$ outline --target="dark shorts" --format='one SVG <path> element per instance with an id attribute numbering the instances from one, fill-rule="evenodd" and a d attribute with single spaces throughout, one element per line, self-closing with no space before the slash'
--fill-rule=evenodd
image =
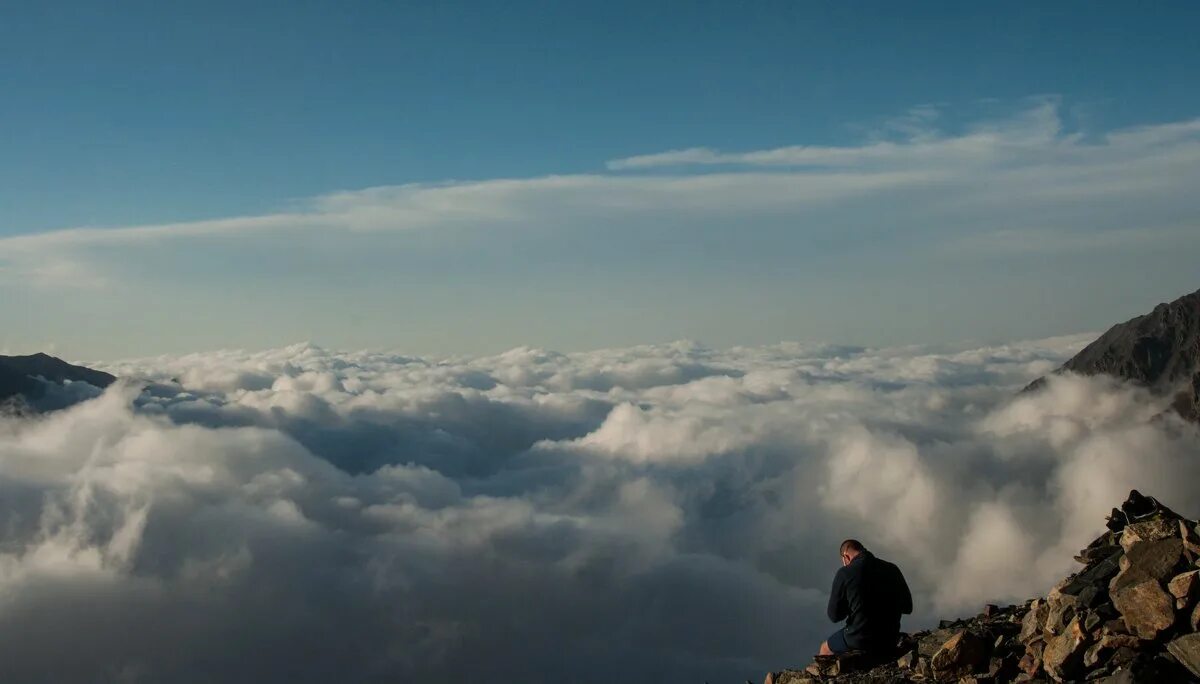
<path id="1" fill-rule="evenodd" d="M 844 629 L 839 629 L 828 638 L 827 643 L 830 650 L 835 654 L 844 653 L 850 650 L 844 635 Z"/>

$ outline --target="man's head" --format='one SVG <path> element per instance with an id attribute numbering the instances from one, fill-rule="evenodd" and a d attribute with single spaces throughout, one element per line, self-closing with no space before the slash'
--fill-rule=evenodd
<path id="1" fill-rule="evenodd" d="M 843 566 L 847 566 L 856 557 L 864 550 L 864 546 L 858 540 L 852 539 L 848 539 L 843 541 L 840 547 L 840 554 Z"/>

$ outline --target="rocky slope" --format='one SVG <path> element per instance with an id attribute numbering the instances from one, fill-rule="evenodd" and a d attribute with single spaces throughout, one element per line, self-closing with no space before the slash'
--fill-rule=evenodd
<path id="1" fill-rule="evenodd" d="M 1106 684 L 1200 682 L 1200 531 L 1196 521 L 1185 519 L 1157 502 L 1134 491 L 1121 507 L 1113 510 L 1106 532 L 1075 557 L 1085 567 L 1061 581 L 1047 596 L 1008 607 L 990 606 L 973 618 L 942 622 L 938 629 L 903 636 L 895 654 L 873 663 L 856 653 L 826 658 L 819 657 L 804 670 L 789 670 L 771 675 L 774 684 L 921 682 L 954 682 L 976 684 L 999 682 L 1101 682 Z"/>
<path id="2" fill-rule="evenodd" d="M 97 388 L 103 388 L 115 381 L 115 377 L 103 372 L 81 366 L 72 365 L 62 360 L 42 353 L 24 356 L 0 356 L 0 402 L 15 402 L 24 403 L 38 399 L 44 394 L 46 387 L 45 382 L 61 384 L 68 382 L 85 382 Z"/>
<path id="3" fill-rule="evenodd" d="M 1168 303 L 1160 304 L 1149 313 L 1114 326 L 1055 372 L 1072 372 L 1085 375 L 1106 374 L 1130 380 L 1159 392 L 1175 394 L 1174 408 L 1185 418 L 1200 421 L 1200 290 Z M 1030 390 L 1040 387 L 1045 379 L 1039 379 L 1025 389 Z"/>

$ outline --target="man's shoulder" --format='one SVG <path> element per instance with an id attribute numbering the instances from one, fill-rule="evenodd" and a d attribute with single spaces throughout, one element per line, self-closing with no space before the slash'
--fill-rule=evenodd
<path id="1" fill-rule="evenodd" d="M 877 557 L 873 557 L 873 561 L 886 572 L 896 574 L 902 575 L 902 572 L 897 564 Z"/>

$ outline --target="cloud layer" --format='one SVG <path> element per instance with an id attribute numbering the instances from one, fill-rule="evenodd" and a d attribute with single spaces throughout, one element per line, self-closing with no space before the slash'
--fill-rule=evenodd
<path id="1" fill-rule="evenodd" d="M 274 213 L 169 224 L 80 228 L 0 238 L 0 316 L 15 321 L 0 337 L 0 348 L 37 352 L 48 338 L 77 358 L 110 358 L 231 345 L 262 349 L 305 338 L 340 347 L 398 346 L 427 353 L 490 353 L 526 342 L 570 350 L 684 338 L 725 346 L 791 339 L 830 339 L 893 345 L 966 339 L 1032 338 L 1100 326 L 1197 287 L 1191 279 L 1200 250 L 1195 189 L 1200 183 L 1200 122 L 1194 119 L 1090 131 L 1056 98 L 1040 98 L 974 118 L 926 106 L 840 145 L 794 145 L 736 153 L 698 147 L 612 160 L 604 170 L 520 178 L 483 178 L 348 190 L 292 202 Z M 121 321 L 143 321 L 137 332 Z"/>
<path id="2" fill-rule="evenodd" d="M 1196 427 L 1154 419 L 1160 403 L 1102 379 L 1056 378 L 1041 395 L 1014 397 L 1014 391 L 1085 344 L 1083 336 L 951 352 L 796 345 L 715 350 L 687 343 L 565 354 L 524 347 L 493 357 L 434 360 L 377 353 L 335 353 L 305 344 L 261 353 L 227 352 L 129 361 L 105 369 L 132 380 L 70 409 L 40 418 L 0 421 L 0 667 L 9 681 L 428 681 L 461 677 L 516 681 L 735 681 L 803 660 L 831 629 L 822 611 L 840 539 L 853 535 L 903 567 L 917 596 L 916 628 L 940 616 L 1038 593 L 1071 567 L 1070 554 L 1096 534 L 1108 507 L 1138 486 L 1186 512 L 1200 490 Z"/>

